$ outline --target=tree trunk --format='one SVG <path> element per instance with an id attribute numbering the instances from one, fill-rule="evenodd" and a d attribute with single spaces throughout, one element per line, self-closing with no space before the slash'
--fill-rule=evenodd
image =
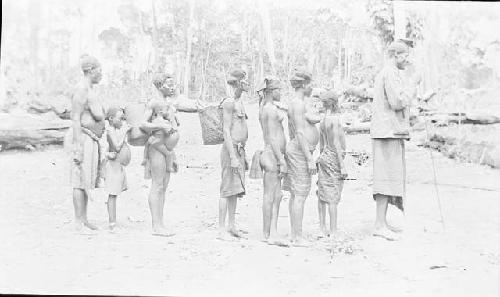
<path id="1" fill-rule="evenodd" d="M 392 1 L 393 5 L 394 25 L 394 40 L 401 39 L 406 37 L 406 16 L 404 6 L 407 4 L 400 1 Z"/>
<path id="2" fill-rule="evenodd" d="M 202 83 L 201 98 L 205 99 L 205 95 L 207 87 L 206 75 L 207 67 L 209 61 L 210 55 L 210 51 L 211 43 L 208 43 L 207 49 L 207 53 L 203 63 L 202 74 Z"/>
<path id="3" fill-rule="evenodd" d="M 243 20 L 241 30 L 241 48 L 240 57 L 243 57 L 245 52 L 247 51 L 247 39 L 248 21 L 247 10 L 244 10 L 243 13 Z"/>
<path id="4" fill-rule="evenodd" d="M 267 52 L 270 62 L 271 66 L 271 71 L 273 75 L 276 75 L 276 62 L 274 48 L 273 39 L 268 9 L 263 0 L 259 0 L 258 2 L 263 28 L 265 35 L 266 44 Z"/>
<path id="5" fill-rule="evenodd" d="M 307 71 L 312 74 L 314 70 L 314 64 L 316 55 L 315 48 L 314 39 L 313 42 L 311 42 L 309 46 L 308 57 L 307 62 L 308 60 L 307 67 Z"/>
<path id="6" fill-rule="evenodd" d="M 38 88 L 39 84 L 39 70 L 38 59 L 39 41 L 40 17 L 40 7 L 41 1 L 31 1 L 29 7 L 30 31 L 30 43 L 29 52 L 30 50 L 31 71 L 32 75 L 31 80 L 35 82 L 35 87 Z"/>
<path id="7" fill-rule="evenodd" d="M 337 75 L 335 83 L 335 88 L 340 89 L 342 78 L 342 49 L 343 39 L 339 32 L 338 37 L 338 45 L 337 64 Z"/>
<path id="8" fill-rule="evenodd" d="M 151 0 L 152 21 L 153 22 L 152 29 L 152 34 L 153 54 L 153 68 L 155 72 L 158 71 L 159 61 L 159 49 L 158 30 L 156 17 L 155 0 Z"/>
<path id="9" fill-rule="evenodd" d="M 194 2 L 195 1 L 191 0 L 189 2 L 189 23 L 186 32 L 187 51 L 185 61 L 184 70 L 183 93 L 187 96 L 189 93 L 189 84 L 191 72 L 190 70 L 191 66 L 190 63 L 192 47 L 192 28 L 193 18 L 194 6 Z"/>
<path id="10" fill-rule="evenodd" d="M 287 15 L 285 26 L 284 44 L 283 47 L 283 60 L 282 64 L 285 70 L 286 69 L 287 69 L 288 62 L 289 48 L 289 26 L 290 20 L 289 22 L 289 18 Z"/>

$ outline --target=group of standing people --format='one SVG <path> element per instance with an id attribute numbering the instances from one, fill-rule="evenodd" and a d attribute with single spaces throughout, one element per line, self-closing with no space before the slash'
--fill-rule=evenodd
<path id="1" fill-rule="evenodd" d="M 313 175 L 318 175 L 317 185 L 318 211 L 322 235 L 329 236 L 337 232 L 337 205 L 341 198 L 343 182 L 347 175 L 343 159 L 345 155 L 345 137 L 340 117 L 339 92 L 325 91 L 319 95 L 326 111 L 320 114 L 310 103 L 312 75 L 305 71 L 297 70 L 289 80 L 295 94 L 284 104 L 281 100 L 282 81 L 270 75 L 256 88 L 260 97 L 259 120 L 263 133 L 264 147 L 254 153 L 250 167 L 245 149 L 248 138 L 247 116 L 241 95 L 249 89 L 245 71 L 236 69 L 229 73 L 227 81 L 234 95 L 221 101 L 224 141 L 220 152 L 221 179 L 219 205 L 219 230 L 217 238 L 243 237 L 246 231 L 236 228 L 235 217 L 238 198 L 246 194 L 245 175 L 250 169 L 250 178 L 263 178 L 263 237 L 269 244 L 284 245 L 307 245 L 302 230 L 304 204 L 310 193 Z M 98 186 L 99 180 L 103 179 L 109 192 L 108 205 L 110 228 L 114 228 L 116 221 L 116 198 L 126 187 L 125 167 L 130 161 L 130 152 L 127 142 L 127 135 L 141 133 L 145 135 L 143 163 L 146 178 L 152 180 L 148 201 L 151 214 L 153 235 L 168 236 L 174 235 L 162 224 L 165 195 L 171 173 L 177 172 L 178 166 L 174 149 L 179 139 L 179 123 L 175 112 L 197 112 L 200 105 L 184 106 L 174 98 L 175 84 L 172 75 L 160 74 L 152 82 L 162 96 L 149 102 L 143 121 L 132 127 L 125 122 L 124 111 L 118 108 L 109 108 L 106 112 L 92 90 L 101 78 L 100 63 L 92 56 L 83 56 L 81 65 L 84 76 L 72 99 L 73 145 L 72 185 L 76 221 L 79 228 L 97 229 L 87 220 L 88 191 Z M 388 204 L 394 204 L 403 211 L 405 175 L 404 140 L 409 138 L 407 123 L 410 100 L 414 97 L 417 81 L 410 85 L 401 78 L 400 72 L 407 65 L 408 47 L 404 42 L 397 41 L 390 45 L 388 63 L 378 75 L 375 84 L 376 92 L 373 104 L 372 136 L 374 173 L 373 197 L 376 201 L 376 220 L 373 235 L 391 240 L 396 238 L 393 228 L 388 226 L 385 218 Z M 289 192 L 290 241 L 278 235 L 277 226 L 282 190 Z M 319 143 L 320 157 L 313 160 L 313 153 Z M 105 134 L 108 146 L 104 149 L 99 141 Z M 285 118 L 288 123 L 289 138 L 285 136 Z M 330 215 L 330 225 L 326 224 L 326 212 Z"/>

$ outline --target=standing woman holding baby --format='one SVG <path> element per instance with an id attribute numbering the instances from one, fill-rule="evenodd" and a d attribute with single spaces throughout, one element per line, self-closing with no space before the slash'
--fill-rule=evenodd
<path id="1" fill-rule="evenodd" d="M 163 213 L 165 202 L 166 190 L 170 180 L 170 174 L 177 172 L 178 168 L 174 149 L 179 141 L 180 135 L 178 129 L 180 124 L 176 116 L 176 111 L 191 112 L 197 112 L 198 108 L 195 103 L 191 104 L 190 100 L 186 100 L 181 105 L 175 98 L 175 89 L 174 76 L 162 73 L 155 76 L 153 80 L 153 84 L 158 91 L 160 98 L 152 100 L 147 107 L 144 118 L 144 122 L 140 125 L 140 129 L 144 132 L 150 135 L 145 144 L 144 157 L 143 165 L 145 166 L 145 178 L 152 180 L 150 192 L 148 200 L 152 218 L 152 234 L 158 236 L 172 236 L 175 234 L 170 232 L 165 228 L 163 220 Z"/>

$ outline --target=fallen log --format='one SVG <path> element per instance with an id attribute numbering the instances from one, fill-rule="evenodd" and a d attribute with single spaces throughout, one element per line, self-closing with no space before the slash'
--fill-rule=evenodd
<path id="1" fill-rule="evenodd" d="M 63 144 L 64 138 L 67 130 L 71 125 L 71 121 L 58 119 L 47 119 L 43 117 L 30 114 L 16 114 L 0 113 L 0 150 L 4 150 L 16 148 L 31 148 L 51 144 Z"/>
<path id="2" fill-rule="evenodd" d="M 71 103 L 70 99 L 64 96 L 59 96 L 52 98 L 36 98 L 29 102 L 28 101 L 28 105 L 27 112 L 35 114 L 42 114 L 46 113 L 53 112 L 59 117 L 63 119 L 69 119 L 70 117 Z"/>
<path id="3" fill-rule="evenodd" d="M 344 94 L 364 99 L 372 99 L 374 94 L 374 89 L 372 88 L 368 88 L 361 86 L 349 86 L 344 90 Z"/>
<path id="4" fill-rule="evenodd" d="M 500 116 L 479 112 L 462 113 L 458 112 L 427 112 L 423 114 L 428 117 L 429 115 L 429 119 L 432 123 L 436 123 L 440 125 L 447 125 L 451 123 L 469 124 L 486 125 L 500 123 Z"/>
<path id="5" fill-rule="evenodd" d="M 370 130 L 371 122 L 364 122 L 360 123 L 354 123 L 350 125 L 346 125 L 344 128 L 345 133 L 349 135 L 358 134 L 369 134 L 370 132 Z"/>
<path id="6" fill-rule="evenodd" d="M 451 127 L 435 128 L 428 138 L 422 139 L 422 143 L 417 145 L 437 150 L 452 159 L 479 164 L 489 165 L 494 168 L 500 168 L 500 152 L 499 139 L 492 132 L 497 131 L 498 127 L 490 126 L 482 126 L 465 128 L 460 137 L 457 132 L 458 126 L 449 126 Z"/>
<path id="7" fill-rule="evenodd" d="M 468 121 L 474 124 L 491 124 L 500 123 L 500 117 L 495 115 L 482 113 L 470 113 L 466 114 L 467 121 Z"/>

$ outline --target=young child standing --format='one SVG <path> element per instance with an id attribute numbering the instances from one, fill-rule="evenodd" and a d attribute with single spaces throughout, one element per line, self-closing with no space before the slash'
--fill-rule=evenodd
<path id="1" fill-rule="evenodd" d="M 121 108 L 111 107 L 107 113 L 108 126 L 106 130 L 108 146 L 108 151 L 106 155 L 105 179 L 106 189 L 109 193 L 107 206 L 109 217 L 109 227 L 112 231 L 116 225 L 116 201 L 118 196 L 127 189 L 127 185 L 125 168 L 130 162 L 131 154 L 130 149 L 126 141 L 126 136 L 130 126 L 124 124 L 124 112 Z"/>
<path id="2" fill-rule="evenodd" d="M 317 192 L 318 200 L 318 210 L 321 230 L 324 236 L 334 235 L 337 231 L 337 206 L 341 198 L 341 194 L 343 187 L 343 180 L 348 176 L 344 165 L 345 137 L 344 132 L 339 115 L 338 96 L 332 91 L 328 91 L 319 95 L 325 109 L 325 115 L 320 124 L 320 155 L 317 162 L 318 170 L 318 188 Z M 326 225 L 326 211 L 327 207 L 330 219 L 330 227 L 328 231 Z"/>

